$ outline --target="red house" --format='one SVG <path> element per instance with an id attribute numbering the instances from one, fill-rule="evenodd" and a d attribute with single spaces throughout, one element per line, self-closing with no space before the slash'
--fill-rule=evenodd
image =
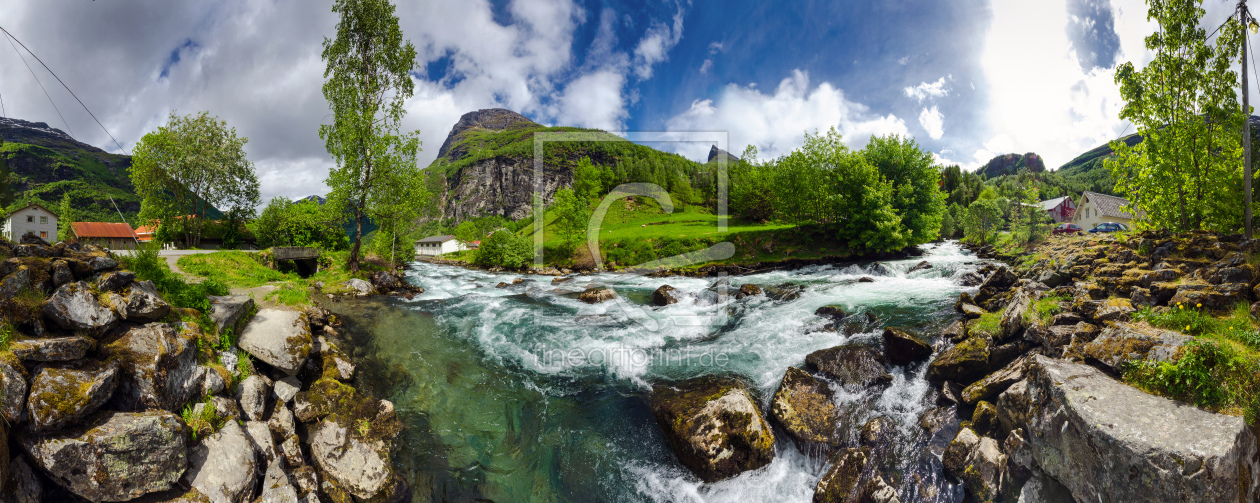
<path id="1" fill-rule="evenodd" d="M 1070 196 L 1066 196 L 1041 202 L 1043 208 L 1055 223 L 1059 223 L 1071 220 L 1076 208 L 1076 205 Z"/>

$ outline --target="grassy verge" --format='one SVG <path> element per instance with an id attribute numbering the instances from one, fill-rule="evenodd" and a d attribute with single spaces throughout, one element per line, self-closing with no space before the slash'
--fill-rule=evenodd
<path id="1" fill-rule="evenodd" d="M 178 267 L 186 273 L 207 278 L 212 277 L 216 278 L 232 288 L 254 288 L 271 282 L 289 279 L 287 275 L 263 265 L 257 258 L 257 254 L 238 251 L 219 251 L 208 254 L 184 255 L 177 260 Z"/>
<path id="2" fill-rule="evenodd" d="M 323 285 L 322 292 L 335 294 L 349 291 L 343 284 L 353 277 L 364 278 L 379 267 L 367 261 L 360 262 L 362 268 L 358 274 L 353 274 L 344 267 L 349 251 L 322 251 L 321 270 L 308 278 L 303 278 L 294 272 L 283 273 L 270 268 L 260 262 L 254 254 L 237 251 L 219 251 L 214 253 L 183 256 L 177 261 L 177 265 L 186 273 L 219 282 L 229 288 L 249 289 L 271 284 L 277 288 L 267 293 L 262 300 L 297 308 L 303 308 L 311 305 L 312 288 L 318 283 Z"/>

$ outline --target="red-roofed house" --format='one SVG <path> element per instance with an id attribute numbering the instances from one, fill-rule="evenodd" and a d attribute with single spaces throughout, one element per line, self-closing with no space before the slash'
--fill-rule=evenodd
<path id="1" fill-rule="evenodd" d="M 129 224 L 121 223 L 84 222 L 73 222 L 72 231 L 74 235 L 81 243 L 97 245 L 112 249 L 135 249 L 137 242 L 137 236 Z"/>

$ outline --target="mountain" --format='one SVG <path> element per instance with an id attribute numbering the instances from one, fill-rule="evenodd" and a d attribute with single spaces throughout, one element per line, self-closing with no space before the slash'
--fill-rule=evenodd
<path id="1" fill-rule="evenodd" d="M 0 117 L 0 135 L 5 142 L 0 152 L 7 160 L 12 173 L 11 182 L 15 204 L 38 203 L 55 212 L 64 194 L 69 194 L 80 220 L 116 222 L 120 219 L 114 203 L 130 223 L 135 223 L 135 216 L 140 210 L 140 199 L 135 193 L 129 177 L 130 156 L 108 153 L 96 147 L 77 141 L 65 133 L 44 123 Z"/>
<path id="2" fill-rule="evenodd" d="M 321 206 L 325 204 L 327 200 L 325 197 L 316 195 L 311 195 L 306 197 L 294 200 L 293 202 L 295 203 L 303 201 L 312 201 Z"/>
<path id="3" fill-rule="evenodd" d="M 975 172 L 987 178 L 995 178 L 1001 176 L 1018 174 L 1021 168 L 1027 168 L 1031 173 L 1045 172 L 1045 166 L 1043 160 L 1036 154 L 1031 152 L 1022 155 L 1018 154 L 1010 154 L 1000 155 L 992 159 L 983 167 Z"/>
<path id="4" fill-rule="evenodd" d="M 724 150 L 718 148 L 715 144 L 713 147 L 712 145 L 708 157 L 707 162 L 710 163 L 725 157 L 727 163 L 732 163 L 739 162 L 740 158 L 735 156 Z"/>

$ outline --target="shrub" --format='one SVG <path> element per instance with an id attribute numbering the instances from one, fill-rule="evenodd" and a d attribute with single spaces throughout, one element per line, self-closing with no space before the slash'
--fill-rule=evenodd
<path id="1" fill-rule="evenodd" d="M 1250 424 L 1255 424 L 1260 406 L 1256 389 L 1260 382 L 1260 366 L 1257 361 L 1234 349 L 1211 340 L 1195 339 L 1188 342 L 1172 362 L 1133 361 L 1125 369 L 1124 380 L 1152 392 L 1191 402 L 1200 407 L 1215 410 L 1231 408 L 1242 410 Z"/>

